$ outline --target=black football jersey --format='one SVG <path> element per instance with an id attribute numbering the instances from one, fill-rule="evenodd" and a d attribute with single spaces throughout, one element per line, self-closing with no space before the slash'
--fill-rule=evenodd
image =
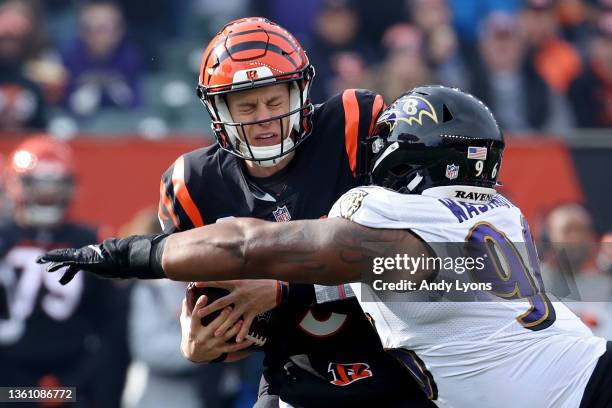
<path id="1" fill-rule="evenodd" d="M 241 160 L 221 149 L 217 144 L 190 152 L 180 157 L 162 176 L 159 217 L 166 233 L 183 230 L 214 223 L 228 217 L 251 217 L 274 221 L 324 218 L 332 206 L 341 195 L 358 184 L 361 160 L 360 141 L 367 137 L 384 105 L 381 96 L 365 90 L 348 90 L 315 107 L 312 133 L 296 150 L 295 156 L 284 170 L 265 180 L 258 180 L 246 175 Z M 329 364 L 367 363 L 367 354 L 375 350 L 382 352 L 379 339 L 354 298 L 342 301 L 292 309 L 285 307 L 275 309 L 276 332 L 272 333 L 266 353 L 266 364 L 283 363 L 289 355 L 307 354 L 316 370 L 333 381 L 335 375 Z"/>
<path id="2" fill-rule="evenodd" d="M 76 224 L 67 224 L 52 230 L 44 230 L 20 227 L 11 221 L 0 224 L 0 283 L 6 294 L 7 312 L 0 320 L 0 360 L 2 364 L 0 384 L 4 385 L 35 386 L 44 375 L 51 374 L 59 378 L 65 386 L 77 386 L 93 380 L 104 339 L 112 322 L 113 308 L 117 303 L 114 298 L 115 290 L 110 281 L 104 281 L 83 273 L 77 274 L 72 282 L 64 286 L 59 283 L 60 273 L 48 274 L 45 265 L 36 264 L 35 259 L 52 248 L 79 247 L 97 242 L 96 230 Z"/>

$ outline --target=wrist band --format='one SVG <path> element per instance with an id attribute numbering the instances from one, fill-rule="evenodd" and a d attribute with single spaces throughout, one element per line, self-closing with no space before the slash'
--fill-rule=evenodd
<path id="1" fill-rule="evenodd" d="M 151 255 L 149 259 L 149 264 L 152 270 L 155 274 L 161 278 L 165 278 L 167 276 L 164 271 L 162 267 L 162 259 L 165 243 L 168 236 L 167 234 L 161 234 L 154 237 L 152 241 L 152 251 Z"/>
<path id="2" fill-rule="evenodd" d="M 163 251 L 167 234 L 160 234 L 158 235 L 140 235 L 132 236 L 122 239 L 109 238 L 103 241 L 102 247 L 110 253 L 117 253 L 119 257 L 117 261 L 119 272 L 123 271 L 123 276 L 118 275 L 123 278 L 154 279 L 159 279 L 167 277 L 161 266 Z"/>

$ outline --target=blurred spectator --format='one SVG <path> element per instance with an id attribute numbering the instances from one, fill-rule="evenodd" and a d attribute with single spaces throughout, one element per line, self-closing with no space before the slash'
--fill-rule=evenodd
<path id="1" fill-rule="evenodd" d="M 67 220 L 69 204 L 73 201 L 75 188 L 72 153 L 68 146 L 43 135 L 25 140 L 11 155 L 6 173 L 7 190 L 15 208 L 14 217 L 0 225 L 0 284 L 8 289 L 9 319 L 0 320 L 0 360 L 2 364 L 0 383 L 4 386 L 34 387 L 39 386 L 65 386 L 78 388 L 77 407 L 118 407 L 123 383 L 125 367 L 122 363 L 121 336 L 126 307 L 124 294 L 109 281 L 104 281 L 80 274 L 68 285 L 61 285 L 55 276 L 48 274 L 45 267 L 35 262 L 36 257 L 53 248 L 89 244 L 97 241 L 96 230 Z"/>
<path id="2" fill-rule="evenodd" d="M 544 255 L 545 261 L 541 270 L 547 291 L 558 297 L 564 298 L 568 307 L 574 311 L 596 334 L 609 338 L 612 333 L 612 317 L 610 303 L 605 302 L 612 293 L 612 277 L 598 269 L 595 260 L 598 245 L 591 216 L 585 208 L 577 204 L 563 204 L 551 210 L 545 220 L 545 235 L 548 241 Z"/>
<path id="3" fill-rule="evenodd" d="M 111 107 L 126 109 L 137 107 L 141 104 L 140 81 L 144 69 L 140 49 L 126 41 L 123 17 L 119 8 L 115 3 L 108 1 L 87 3 L 79 12 L 80 35 L 73 45 L 62 53 L 64 64 L 70 75 L 65 101 L 69 109 L 77 115 L 86 116 L 93 114 L 101 108 Z"/>
<path id="4" fill-rule="evenodd" d="M 73 0 L 45 0 L 44 4 L 45 22 L 45 27 L 50 40 L 56 49 L 63 49 L 70 45 L 70 44 L 77 34 L 77 14 L 75 9 Z"/>
<path id="5" fill-rule="evenodd" d="M 591 40 L 588 59 L 583 73 L 572 83 L 569 93 L 569 99 L 573 107 L 578 127 L 588 128 L 597 127 L 612 127 L 612 9 L 601 14 L 598 21 L 597 32 Z"/>
<path id="6" fill-rule="evenodd" d="M 386 101 L 392 101 L 407 90 L 416 86 L 432 82 L 432 76 L 422 55 L 422 33 L 414 26 L 405 23 L 401 23 L 388 28 L 383 38 L 383 44 L 387 51 L 386 57 L 380 66 L 373 71 L 372 81 L 369 87 L 381 93 Z"/>
<path id="7" fill-rule="evenodd" d="M 573 125 L 571 114 L 562 97 L 553 93 L 542 78 L 525 57 L 525 43 L 515 16 L 497 11 L 486 18 L 481 28 L 479 46 L 482 64 L 474 66 L 472 72 L 472 93 L 490 106 L 501 126 L 508 133 L 522 133 L 538 131 L 562 135 Z"/>
<path id="8" fill-rule="evenodd" d="M 58 103 L 61 97 L 66 78 L 66 73 L 61 63 L 59 55 L 55 50 L 48 45 L 46 36 L 45 25 L 46 20 L 40 2 L 36 0 L 10 0 L 1 6 L 8 15 L 12 15 L 13 21 L 20 20 L 28 22 L 27 27 L 22 36 L 18 60 L 23 74 L 28 79 L 35 83 L 41 88 L 44 100 L 48 103 Z"/>
<path id="9" fill-rule="evenodd" d="M 46 125 L 44 112 L 45 108 L 41 90 L 34 82 L 25 76 L 25 62 L 31 53 L 35 37 L 32 14 L 24 2 L 12 0 L 0 5 L 0 130 L 11 131 L 21 131 L 31 129 L 44 129 Z"/>
<path id="10" fill-rule="evenodd" d="M 451 24 L 451 12 L 448 5 L 447 0 L 409 0 L 411 20 L 423 33 L 424 43 L 423 51 L 436 79 L 436 82 L 449 86 L 453 86 L 465 89 L 469 89 L 467 70 L 461 55 L 457 36 Z"/>
<path id="11" fill-rule="evenodd" d="M 592 10 L 588 0 L 557 0 L 556 8 L 561 30 L 564 38 L 574 44 L 582 54 L 591 31 L 590 26 L 590 21 Z"/>
<path id="12" fill-rule="evenodd" d="M 157 70 L 160 66 L 160 62 L 164 56 L 164 48 L 168 46 L 169 41 L 187 33 L 185 32 L 191 28 L 186 22 L 189 16 L 193 14 L 192 3 L 198 0 L 192 0 L 187 2 L 168 0 L 115 0 L 123 14 L 125 26 L 127 30 L 126 37 L 128 41 L 138 45 L 140 54 L 144 55 L 143 60 L 148 70 Z M 226 0 L 217 2 L 223 4 L 247 0 Z"/>
<path id="13" fill-rule="evenodd" d="M 360 33 L 363 39 L 368 41 L 375 46 L 380 46 L 384 33 L 388 27 L 401 22 L 405 22 L 410 19 L 407 13 L 406 0 L 385 0 L 384 7 L 381 7 L 381 3 L 370 0 L 354 0 L 352 4 L 358 14 L 360 19 L 365 24 L 361 24 Z"/>
<path id="14" fill-rule="evenodd" d="M 339 83 L 351 82 L 355 78 L 344 78 L 347 74 L 351 76 L 359 72 L 361 68 L 371 62 L 374 58 L 373 52 L 367 43 L 360 40 L 359 36 L 360 24 L 359 17 L 354 9 L 350 0 L 324 0 L 318 15 L 315 19 L 315 34 L 309 55 L 311 63 L 316 67 L 317 78 L 313 83 L 311 94 L 314 102 L 320 102 L 337 92 Z"/>
<path id="15" fill-rule="evenodd" d="M 49 104 L 56 104 L 60 102 L 63 95 L 67 74 L 62 64 L 60 55 L 54 47 L 48 42 L 47 33 L 52 31 L 47 29 L 46 22 L 48 21 L 48 17 L 45 13 L 41 0 L 13 0 L 13 4 L 20 8 L 24 14 L 30 21 L 32 28 L 32 33 L 28 42 L 26 59 L 24 63 L 25 73 L 26 77 L 34 82 L 41 87 L 44 100 Z M 50 8 L 48 0 L 45 5 Z"/>
<path id="16" fill-rule="evenodd" d="M 597 259 L 597 265 L 600 270 L 608 275 L 612 277 L 612 231 L 609 231 L 603 235 L 601 239 L 601 243 Z"/>
<path id="17" fill-rule="evenodd" d="M 559 33 L 559 23 L 554 0 L 526 0 L 526 5 L 520 15 L 521 27 L 526 39 L 528 56 L 539 75 L 544 79 L 552 90 L 561 94 L 565 94 L 570 84 L 579 74 L 581 70 L 581 62 L 579 54 L 571 44 L 560 38 Z"/>
<path id="18" fill-rule="evenodd" d="M 330 95 L 340 93 L 346 89 L 357 88 L 361 88 L 366 78 L 368 72 L 365 63 L 358 53 L 351 52 L 338 52 L 331 60 L 331 67 L 335 75 L 328 80 L 327 87 L 327 94 Z"/>
<path id="19" fill-rule="evenodd" d="M 552 209 L 548 214 L 545 221 L 545 232 L 550 245 L 550 249 L 554 250 L 557 254 L 562 253 L 571 268 L 576 271 L 581 271 L 589 266 L 585 264 L 591 257 L 596 239 L 596 235 L 594 230 L 591 216 L 585 208 L 578 204 L 563 204 Z"/>
<path id="20" fill-rule="evenodd" d="M 485 17 L 494 12 L 502 11 L 508 13 L 514 13 L 518 11 L 522 0 L 449 0 L 449 5 L 452 11 L 454 18 L 454 25 L 461 42 L 466 44 L 466 46 L 471 47 L 478 37 L 478 29 Z"/>

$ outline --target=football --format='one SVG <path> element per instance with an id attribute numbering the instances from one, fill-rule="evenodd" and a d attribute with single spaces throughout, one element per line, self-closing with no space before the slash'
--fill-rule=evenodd
<path id="1" fill-rule="evenodd" d="M 255 344 L 245 350 L 249 351 L 254 351 L 261 350 L 268 340 L 268 335 L 270 320 L 273 311 L 269 311 L 255 317 L 252 323 L 246 338 Z M 218 299 L 223 297 L 231 293 L 227 290 L 222 288 L 206 287 L 197 287 L 193 281 L 187 287 L 186 294 L 186 298 L 188 310 L 192 312 L 198 298 L 203 295 L 207 296 L 209 305 Z M 205 326 L 211 323 L 221 312 L 221 309 L 201 318 L 201 323 Z M 236 338 L 234 336 L 229 342 L 235 342 Z"/>

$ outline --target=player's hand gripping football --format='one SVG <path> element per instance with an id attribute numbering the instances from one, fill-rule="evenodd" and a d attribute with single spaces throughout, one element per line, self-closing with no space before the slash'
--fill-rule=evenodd
<path id="1" fill-rule="evenodd" d="M 243 320 L 238 320 L 230 329 L 225 332 L 223 336 L 215 337 L 214 333 L 217 328 L 226 321 L 227 317 L 232 313 L 232 308 L 228 306 L 223 309 L 219 315 L 206 326 L 202 324 L 199 312 L 205 307 L 208 300 L 206 296 L 200 296 L 197 300 L 192 310 L 190 310 L 186 299 L 183 300 L 181 316 L 180 320 L 182 337 L 181 338 L 181 350 L 184 356 L 191 361 L 199 363 L 215 361 L 224 355 L 230 355 L 222 360 L 229 362 L 240 359 L 244 353 L 236 353 L 249 347 L 253 344 L 251 341 L 244 341 L 241 343 L 235 343 L 230 341 L 238 332 L 241 328 L 243 324 Z"/>
<path id="2" fill-rule="evenodd" d="M 52 250 L 38 257 L 36 261 L 40 264 L 48 264 L 47 271 L 54 272 L 63 268 L 67 268 L 59 282 L 64 285 L 72 280 L 80 269 L 103 278 L 120 279 L 136 278 L 141 279 L 153 279 L 166 277 L 161 266 L 161 251 L 166 235 L 152 235 L 150 236 L 132 236 L 122 239 L 112 238 L 104 240 L 102 244 L 90 245 L 79 248 L 65 248 Z"/>
<path id="3" fill-rule="evenodd" d="M 195 286 L 202 287 L 214 287 L 228 290 L 230 293 L 205 306 L 198 312 L 199 316 L 203 317 L 232 305 L 233 309 L 224 322 L 215 329 L 214 336 L 219 337 L 225 337 L 227 332 L 239 319 L 243 319 L 242 326 L 236 337 L 236 342 L 240 343 L 244 340 L 249 332 L 253 320 L 258 316 L 272 309 L 277 306 L 280 300 L 278 292 L 278 282 L 275 280 L 258 279 L 254 280 L 239 280 L 198 282 Z"/>

